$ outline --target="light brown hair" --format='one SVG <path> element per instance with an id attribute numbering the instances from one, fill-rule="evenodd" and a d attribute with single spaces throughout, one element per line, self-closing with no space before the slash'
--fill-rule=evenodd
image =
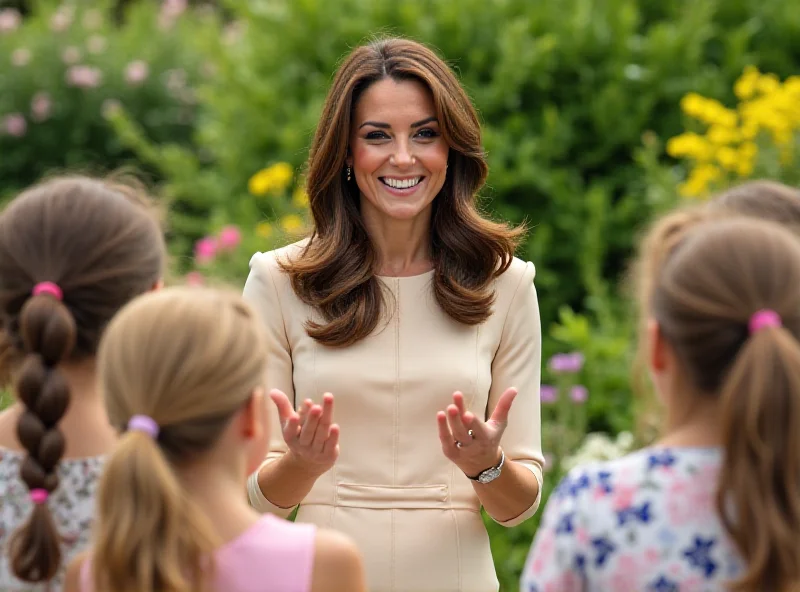
<path id="1" fill-rule="evenodd" d="M 724 452 L 716 506 L 723 524 L 747 564 L 743 574 L 734 583 L 733 590 L 796 590 L 800 585 L 800 438 L 800 244 L 795 235 L 775 223 L 745 218 L 727 218 L 695 225 L 683 234 L 655 276 L 648 312 L 655 319 L 665 340 L 672 346 L 683 371 L 697 396 L 718 398 L 719 420 Z M 765 308 L 779 313 L 783 326 L 765 328 L 751 333 L 747 326 L 753 314 Z"/>
<path id="2" fill-rule="evenodd" d="M 164 239 L 158 222 L 144 194 L 134 186 L 82 177 L 68 177 L 51 180 L 28 190 L 11 201 L 0 216 L 0 323 L 2 327 L 0 369 L 6 377 L 15 375 L 15 391 L 24 408 L 17 426 L 18 439 L 27 452 L 21 467 L 21 479 L 29 489 L 44 489 L 51 493 L 59 486 L 57 469 L 66 444 L 57 426 L 70 404 L 70 388 L 58 365 L 94 357 L 102 332 L 115 313 L 132 298 L 152 288 L 161 278 L 165 257 Z M 10 567 L 20 580 L 32 582 L 48 581 L 56 574 L 61 562 L 60 537 L 47 504 L 36 504 L 26 523 L 9 538 Z M 55 283 L 63 293 L 63 300 L 48 294 L 32 295 L 35 285 L 46 281 Z"/>
<path id="3" fill-rule="evenodd" d="M 210 554 L 219 543 L 209 521 L 191 500 L 191 493 L 184 489 L 176 470 L 211 450 L 237 411 L 250 400 L 255 390 L 264 386 L 267 356 L 260 322 L 239 295 L 211 289 L 180 287 L 144 295 L 123 309 L 111 323 L 103 339 L 98 358 L 100 382 L 111 423 L 124 433 L 106 465 L 100 485 L 92 565 L 94 589 L 127 592 L 193 592 L 207 587 L 213 567 Z M 147 415 L 160 426 L 156 439 L 138 430 L 124 431 L 133 415 Z"/>
<path id="4" fill-rule="evenodd" d="M 778 182 L 766 180 L 756 180 L 743 183 L 733 187 L 721 193 L 710 201 L 708 205 L 712 210 L 748 216 L 780 223 L 796 233 L 800 233 L 800 189 L 795 188 Z"/>
<path id="5" fill-rule="evenodd" d="M 442 190 L 433 202 L 432 229 L 432 254 L 435 268 L 433 287 L 436 299 L 445 312 L 456 321 L 470 325 L 479 324 L 490 316 L 494 299 L 493 280 L 508 268 L 523 230 L 489 220 L 481 216 L 476 206 L 476 196 L 487 176 L 487 166 L 481 142 L 480 124 L 474 108 L 452 71 L 433 51 L 418 43 L 403 39 L 385 39 L 356 48 L 345 60 L 337 72 L 328 94 L 310 152 L 308 165 L 307 186 L 314 226 L 310 239 L 300 255 L 282 264 L 298 297 L 322 313 L 325 323 L 307 321 L 307 333 L 320 343 L 331 346 L 347 346 L 367 336 L 378 326 L 384 304 L 381 284 L 376 276 L 377 254 L 368 234 L 360 212 L 359 190 L 356 181 L 347 181 L 345 171 L 352 117 L 359 98 L 369 86 L 382 79 L 419 81 L 430 90 L 443 136 L 450 148 L 447 175 Z"/>

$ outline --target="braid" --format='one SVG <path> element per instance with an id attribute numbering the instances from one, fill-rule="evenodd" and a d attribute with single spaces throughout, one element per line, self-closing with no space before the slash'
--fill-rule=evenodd
<path id="1" fill-rule="evenodd" d="M 44 490 L 51 494 L 58 486 L 57 466 L 64 453 L 65 440 L 58 426 L 69 404 L 70 392 L 68 382 L 57 366 L 70 355 L 75 344 L 77 327 L 72 312 L 53 294 L 43 294 L 29 298 L 20 310 L 19 325 L 24 357 L 16 382 L 16 391 L 25 408 L 18 421 L 17 430 L 18 439 L 28 453 L 21 467 L 21 478 L 29 490 Z M 38 499 L 27 522 L 12 535 L 9 544 L 12 570 L 19 579 L 30 582 L 47 581 L 55 575 L 61 563 L 60 537 L 47 504 Z"/>

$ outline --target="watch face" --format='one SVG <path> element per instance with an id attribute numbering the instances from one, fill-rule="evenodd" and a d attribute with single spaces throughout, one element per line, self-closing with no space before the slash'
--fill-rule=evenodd
<path id="1" fill-rule="evenodd" d="M 499 468 L 492 468 L 485 471 L 479 476 L 478 481 L 484 484 L 486 484 L 494 480 L 499 476 L 501 472 Z"/>

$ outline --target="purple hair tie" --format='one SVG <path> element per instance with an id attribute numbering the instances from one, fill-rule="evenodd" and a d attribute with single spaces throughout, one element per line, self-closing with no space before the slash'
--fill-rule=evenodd
<path id="1" fill-rule="evenodd" d="M 37 505 L 41 505 L 45 503 L 49 496 L 49 492 L 45 489 L 40 488 L 37 488 L 30 490 L 29 495 L 32 502 Z"/>
<path id="2" fill-rule="evenodd" d="M 32 296 L 37 296 L 43 294 L 47 294 L 52 296 L 58 300 L 63 300 L 63 293 L 60 287 L 53 282 L 47 281 L 36 283 L 32 291 Z"/>
<path id="3" fill-rule="evenodd" d="M 159 427 L 155 420 L 148 416 L 144 415 L 133 415 L 130 419 L 127 425 L 128 431 L 139 431 L 148 434 L 151 438 L 155 440 L 159 433 Z"/>
<path id="4" fill-rule="evenodd" d="M 748 325 L 749 331 L 751 335 L 765 328 L 772 327 L 782 327 L 782 320 L 778 313 L 770 309 L 764 309 L 756 312 L 751 316 Z"/>

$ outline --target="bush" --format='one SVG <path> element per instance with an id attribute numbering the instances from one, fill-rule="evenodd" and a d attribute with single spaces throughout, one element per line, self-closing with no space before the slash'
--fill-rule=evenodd
<path id="1" fill-rule="evenodd" d="M 111 18 L 112 3 L 105 1 L 86 3 L 56 3 L 44 1 L 36 4 L 35 12 L 23 19 L 13 8 L 0 9 L 0 192 L 0 198 L 14 193 L 47 175 L 62 170 L 103 173 L 130 163 L 141 170 L 133 153 L 122 144 L 103 116 L 123 105 L 154 140 L 188 144 L 192 138 L 196 109 L 196 98 L 193 89 L 200 79 L 203 60 L 193 41 L 204 29 L 206 20 L 186 14 L 179 19 L 171 2 L 160 8 L 156 2 L 140 2 L 126 12 L 124 23 L 118 26 Z"/>

